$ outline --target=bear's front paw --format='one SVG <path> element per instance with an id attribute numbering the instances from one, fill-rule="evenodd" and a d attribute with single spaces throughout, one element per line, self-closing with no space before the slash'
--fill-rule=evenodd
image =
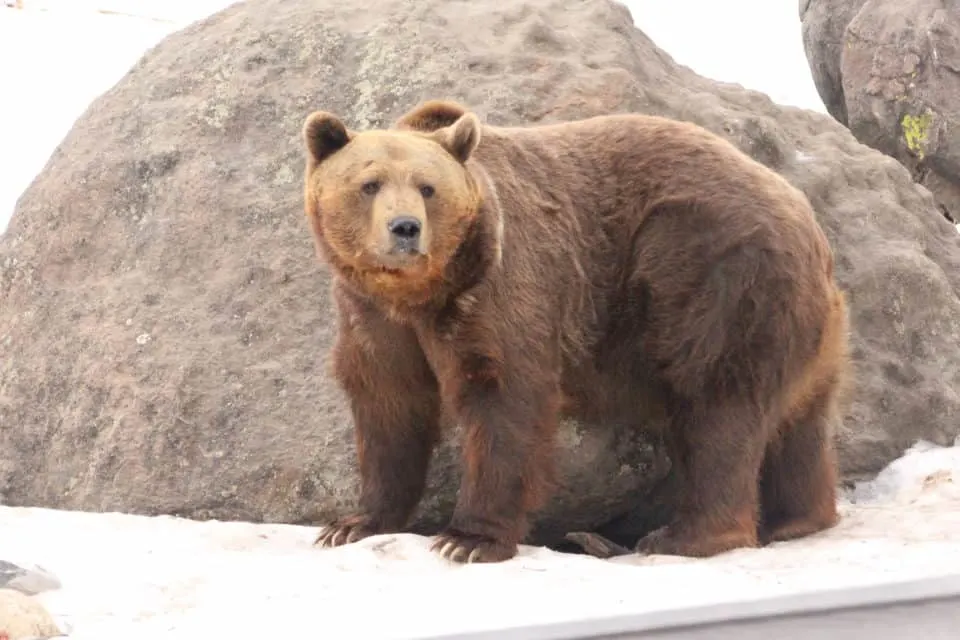
<path id="1" fill-rule="evenodd" d="M 314 543 L 317 546 L 330 548 L 352 543 L 381 532 L 372 517 L 362 514 L 354 514 L 339 518 L 321 530 Z"/>
<path id="2" fill-rule="evenodd" d="M 509 559 L 517 555 L 518 549 L 516 544 L 499 541 L 488 536 L 463 533 L 455 530 L 447 530 L 436 537 L 431 549 L 450 561 L 466 563 L 491 562 L 501 562 Z"/>

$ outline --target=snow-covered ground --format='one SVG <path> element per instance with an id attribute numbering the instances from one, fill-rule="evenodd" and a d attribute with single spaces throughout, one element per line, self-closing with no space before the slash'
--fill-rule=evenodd
<path id="1" fill-rule="evenodd" d="M 499 565 L 454 565 L 429 552 L 430 539 L 409 534 L 378 536 L 344 547 L 323 550 L 310 546 L 317 530 L 305 527 L 211 522 L 0 507 L 0 549 L 5 560 L 40 564 L 60 578 L 63 587 L 37 596 L 74 640 L 149 640 L 164 638 L 420 638 L 434 635 L 670 609 L 960 573 L 960 447 L 938 448 L 920 443 L 871 482 L 858 487 L 843 502 L 841 524 L 822 534 L 761 549 L 739 550 L 702 560 L 662 556 L 626 556 L 607 561 L 524 546 L 520 556 Z"/>
<path id="2" fill-rule="evenodd" d="M 634 556 L 605 561 L 529 547 L 507 564 L 462 566 L 449 564 L 428 551 L 429 539 L 411 535 L 382 536 L 330 551 L 313 548 L 314 528 L 210 522 L 0 507 L 0 559 L 44 566 L 60 578 L 63 588 L 38 595 L 74 640 L 233 637 L 340 637 L 411 638 L 440 633 L 655 610 L 958 572 L 960 564 L 960 446 L 942 449 L 919 445 L 872 482 L 859 487 L 844 501 L 842 524 L 825 534 L 763 549 L 737 551 L 706 560 Z M 26 10 L 0 9 L 0 233 L 17 199 L 89 102 L 116 82 L 146 49 L 174 30 L 229 3 L 233 0 L 25 0 Z M 824 111 L 803 58 L 795 0 L 742 0 L 720 3 L 707 0 L 627 0 L 639 26 L 682 63 L 703 74 L 765 91 L 778 102 Z"/>

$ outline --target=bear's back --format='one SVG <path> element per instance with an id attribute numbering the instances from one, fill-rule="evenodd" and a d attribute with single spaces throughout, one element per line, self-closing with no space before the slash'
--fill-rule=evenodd
<path id="1" fill-rule="evenodd" d="M 671 203 L 671 210 L 705 209 L 733 231 L 777 237 L 795 236 L 797 240 L 814 238 L 814 242 L 800 242 L 821 254 L 827 253 L 826 242 L 807 197 L 778 174 L 745 154 L 725 139 L 693 123 L 640 114 L 613 114 L 569 122 L 521 127 L 486 127 L 474 157 L 495 186 L 506 228 L 505 241 L 509 244 L 511 236 L 533 248 L 565 242 L 579 247 L 578 254 L 618 252 L 625 237 L 637 229 L 650 212 L 663 203 Z"/>

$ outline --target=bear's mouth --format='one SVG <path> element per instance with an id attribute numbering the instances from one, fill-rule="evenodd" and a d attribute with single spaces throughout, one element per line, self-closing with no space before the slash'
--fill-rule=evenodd
<path id="1" fill-rule="evenodd" d="M 442 278 L 442 273 L 435 269 L 439 265 L 426 254 L 401 256 L 367 253 L 364 258 L 354 263 L 355 272 L 362 286 L 368 294 L 402 300 L 410 304 L 419 304 L 431 295 Z"/>
<path id="2" fill-rule="evenodd" d="M 381 273 L 394 276 L 400 276 L 402 272 L 402 268 L 395 268 L 380 264 L 378 271 Z"/>
<path id="3" fill-rule="evenodd" d="M 419 271 L 423 269 L 429 261 L 428 256 L 422 253 L 416 252 L 408 252 L 391 251 L 387 252 L 378 252 L 370 256 L 373 269 L 383 274 L 387 274 L 395 276 L 402 276 L 406 274 Z"/>
<path id="4" fill-rule="evenodd" d="M 417 281 L 425 277 L 432 269 L 434 261 L 428 253 L 422 252 L 404 252 L 392 251 L 376 246 L 371 246 L 351 253 L 345 261 L 352 269 L 368 278 L 381 281 L 385 284 L 392 281 L 391 286 L 395 286 L 402 281 Z"/>

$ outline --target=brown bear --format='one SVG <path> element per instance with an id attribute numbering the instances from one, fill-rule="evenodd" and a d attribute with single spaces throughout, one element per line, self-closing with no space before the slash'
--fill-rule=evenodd
<path id="1" fill-rule="evenodd" d="M 432 547 L 453 561 L 501 561 L 513 557 L 555 481 L 552 465 L 558 419 L 565 414 L 596 421 L 657 425 L 685 487 L 670 523 L 639 541 L 638 552 L 702 556 L 815 533 L 836 523 L 836 465 L 831 432 L 847 367 L 847 314 L 844 297 L 834 281 L 832 251 L 805 196 L 785 180 L 702 127 L 659 117 L 625 113 L 530 127 L 487 126 L 460 104 L 431 100 L 406 113 L 391 129 L 354 132 L 332 113 L 314 112 L 305 120 L 305 210 L 319 256 L 331 266 L 340 326 L 330 365 L 352 404 L 362 489 L 357 512 L 323 528 L 316 544 L 329 547 L 404 528 L 422 495 L 431 452 L 441 435 L 442 417 L 451 417 L 465 428 L 463 477 L 452 519 Z"/>

